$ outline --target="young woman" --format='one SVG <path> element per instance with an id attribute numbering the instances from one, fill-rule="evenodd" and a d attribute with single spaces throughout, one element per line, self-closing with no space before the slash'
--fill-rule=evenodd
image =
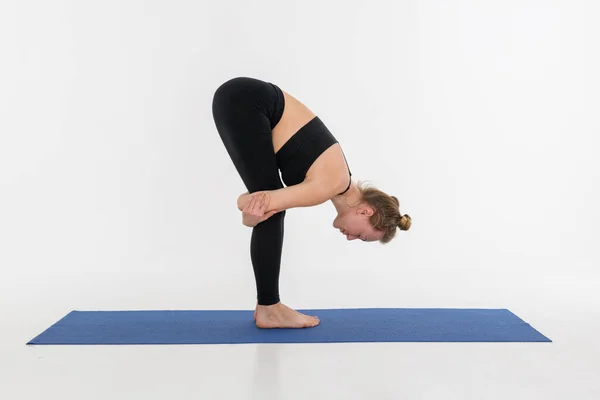
<path id="1" fill-rule="evenodd" d="M 225 82 L 216 91 L 213 98 L 212 111 L 216 127 L 228 153 L 248 191 L 238 197 L 238 207 L 242 214 L 242 224 L 253 228 L 250 249 L 257 289 L 256 325 L 261 328 L 300 328 L 317 326 L 318 318 L 298 313 L 280 302 L 278 285 L 284 232 L 284 220 L 287 208 L 315 206 L 331 200 L 338 213 L 332 224 L 349 240 L 376 241 L 387 243 L 394 237 L 397 229 L 408 230 L 411 225 L 410 215 L 400 215 L 398 199 L 374 188 L 367 188 L 352 182 L 351 173 L 340 145 L 319 117 L 298 100 L 274 84 L 249 77 L 238 77 Z"/>

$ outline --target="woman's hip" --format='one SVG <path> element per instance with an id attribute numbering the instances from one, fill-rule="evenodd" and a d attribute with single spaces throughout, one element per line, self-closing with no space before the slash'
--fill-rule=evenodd
<path id="1" fill-rule="evenodd" d="M 256 118 L 252 118 L 253 114 L 260 113 L 268 118 L 270 129 L 276 126 L 283 114 L 284 106 L 284 97 L 282 91 L 274 84 L 257 79 L 248 77 L 238 77 L 229 80 L 220 85 L 214 93 L 212 106 L 214 119 L 218 123 L 226 123 L 227 119 L 236 120 L 256 120 Z"/>

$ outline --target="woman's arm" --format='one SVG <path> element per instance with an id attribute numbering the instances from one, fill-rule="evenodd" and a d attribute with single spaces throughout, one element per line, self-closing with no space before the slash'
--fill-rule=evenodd
<path id="1" fill-rule="evenodd" d="M 278 212 L 292 208 L 303 207 L 309 207 L 318 205 L 323 203 L 335 196 L 335 189 L 328 185 L 314 181 L 305 181 L 300 184 L 294 185 L 271 191 L 266 191 L 269 200 L 268 207 L 268 212 L 273 210 Z"/>
<path id="2" fill-rule="evenodd" d="M 334 197 L 339 192 L 339 188 L 332 185 L 328 185 L 321 182 L 311 181 L 304 181 L 302 183 L 275 190 L 255 192 L 251 194 L 245 193 L 238 198 L 238 208 L 241 212 L 246 203 L 251 197 L 257 193 L 267 193 L 268 205 L 267 211 L 275 211 L 279 212 L 285 210 L 298 207 L 307 207 L 319 205 Z"/>

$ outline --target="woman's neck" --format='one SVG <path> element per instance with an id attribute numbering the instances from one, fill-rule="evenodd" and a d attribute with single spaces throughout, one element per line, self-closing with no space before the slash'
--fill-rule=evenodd
<path id="1" fill-rule="evenodd" d="M 349 189 L 344 193 L 336 196 L 331 199 L 331 201 L 336 209 L 339 215 L 340 214 L 352 207 L 358 205 L 360 201 L 361 195 L 357 185 L 353 182 L 352 182 Z"/>

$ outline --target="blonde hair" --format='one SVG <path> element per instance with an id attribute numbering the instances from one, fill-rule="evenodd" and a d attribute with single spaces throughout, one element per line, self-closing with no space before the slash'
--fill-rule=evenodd
<path id="1" fill-rule="evenodd" d="M 407 214 L 402 215 L 399 210 L 399 200 L 394 196 L 389 195 L 374 187 L 370 187 L 359 181 L 357 185 L 361 195 L 361 202 L 365 202 L 374 209 L 374 213 L 370 218 L 370 222 L 375 229 L 384 231 L 384 235 L 379 241 L 384 244 L 390 242 L 395 236 L 398 228 L 406 232 L 411 226 L 411 217 Z"/>

